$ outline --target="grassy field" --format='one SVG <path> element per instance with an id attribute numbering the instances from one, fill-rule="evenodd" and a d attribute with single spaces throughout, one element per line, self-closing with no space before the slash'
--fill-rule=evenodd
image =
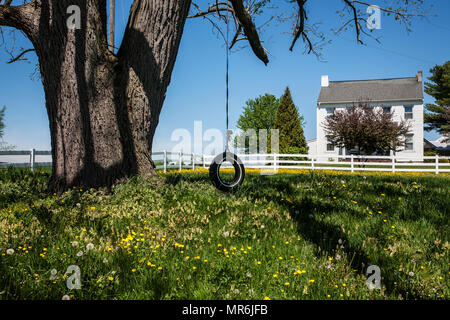
<path id="1" fill-rule="evenodd" d="M 224 194 L 215 190 L 204 171 L 161 174 L 164 185 L 156 188 L 154 182 L 135 178 L 110 190 L 85 190 L 76 188 L 61 195 L 52 195 L 44 192 L 50 170 L 37 170 L 33 173 L 26 170 L 0 170 L 0 299 L 62 299 L 63 295 L 75 299 L 411 299 L 448 299 L 450 270 L 449 241 L 450 175 L 355 174 L 332 172 L 302 172 L 295 174 L 288 170 L 281 174 L 264 176 L 250 170 L 240 191 L 235 194 Z M 366 283 L 366 272 L 369 265 L 379 265 L 382 278 L 382 290 L 368 290 Z M 70 265 L 79 266 L 81 274 L 81 289 L 68 289 L 66 283 L 73 273 L 65 274 Z"/>

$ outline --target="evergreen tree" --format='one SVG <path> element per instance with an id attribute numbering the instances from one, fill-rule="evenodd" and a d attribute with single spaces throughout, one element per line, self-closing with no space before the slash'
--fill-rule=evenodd
<path id="1" fill-rule="evenodd" d="M 4 106 L 1 110 L 0 108 L 0 138 L 2 138 L 4 133 L 5 124 L 4 123 L 5 108 Z"/>
<path id="2" fill-rule="evenodd" d="M 426 112 L 424 117 L 425 127 L 426 130 L 431 130 L 435 129 L 440 133 L 446 136 L 450 139 L 450 61 L 448 61 L 443 65 L 437 65 L 430 70 L 432 76 L 427 78 L 434 83 L 426 82 L 424 91 L 435 98 L 435 104 L 426 104 L 425 108 L 427 112 Z"/>
<path id="3" fill-rule="evenodd" d="M 304 135 L 302 124 L 302 117 L 300 117 L 297 109 L 293 102 L 289 88 L 287 87 L 284 94 L 281 98 L 281 101 L 278 107 L 273 128 L 279 130 L 279 153 L 292 154 L 308 154 L 308 147 Z"/>

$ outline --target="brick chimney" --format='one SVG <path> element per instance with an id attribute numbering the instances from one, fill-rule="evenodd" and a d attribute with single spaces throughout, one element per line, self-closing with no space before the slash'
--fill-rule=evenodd
<path id="1" fill-rule="evenodd" d="M 417 77 L 417 81 L 419 82 L 423 82 L 422 81 L 423 74 L 421 70 L 419 70 L 416 76 Z"/>
<path id="2" fill-rule="evenodd" d="M 321 86 L 324 87 L 328 87 L 329 85 L 329 79 L 328 75 L 323 75 L 321 78 Z"/>

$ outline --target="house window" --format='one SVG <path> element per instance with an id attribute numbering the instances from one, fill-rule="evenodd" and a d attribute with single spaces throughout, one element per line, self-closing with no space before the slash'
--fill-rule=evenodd
<path id="1" fill-rule="evenodd" d="M 389 106 L 384 106 L 386 107 L 382 107 L 383 113 L 391 113 L 391 107 Z"/>
<path id="2" fill-rule="evenodd" d="M 335 149 L 335 147 L 333 143 L 328 139 L 327 140 L 327 151 L 334 151 Z"/>
<path id="3" fill-rule="evenodd" d="M 414 150 L 413 149 L 413 134 L 406 134 L 405 137 L 405 150 L 410 151 Z"/>
<path id="4" fill-rule="evenodd" d="M 335 108 L 327 108 L 327 115 L 332 115 L 334 112 Z"/>
<path id="5" fill-rule="evenodd" d="M 404 107 L 405 113 L 405 118 L 406 120 L 411 119 L 413 119 L 413 106 L 406 106 Z"/>

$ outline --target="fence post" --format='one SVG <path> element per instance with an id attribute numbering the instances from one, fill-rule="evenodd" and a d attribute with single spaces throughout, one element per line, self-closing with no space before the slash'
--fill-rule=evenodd
<path id="1" fill-rule="evenodd" d="M 313 172 L 315 170 L 314 157 L 315 156 L 311 156 L 311 166 Z"/>
<path id="2" fill-rule="evenodd" d="M 436 153 L 435 158 L 435 164 L 436 168 L 435 173 L 438 174 L 439 172 L 439 157 Z"/>
<path id="3" fill-rule="evenodd" d="M 391 156 L 392 166 L 392 172 L 395 173 L 395 156 L 393 155 Z"/>
<path id="4" fill-rule="evenodd" d="M 167 152 L 168 151 L 164 150 L 164 159 L 163 170 L 165 174 L 167 171 Z"/>
<path id="5" fill-rule="evenodd" d="M 352 153 L 350 157 L 351 157 L 351 173 L 355 172 L 354 171 L 354 156 Z"/>
<path id="6" fill-rule="evenodd" d="M 273 154 L 274 160 L 274 172 L 278 171 L 277 170 L 277 154 L 275 153 Z"/>
<path id="7" fill-rule="evenodd" d="M 30 167 L 31 171 L 34 171 L 35 161 L 35 149 L 31 149 L 30 152 Z"/>
<path id="8" fill-rule="evenodd" d="M 192 170 L 195 171 L 195 156 L 193 152 L 192 155 Z"/>
<path id="9" fill-rule="evenodd" d="M 182 167 L 182 153 L 180 150 L 179 155 L 179 170 L 181 173 Z"/>

